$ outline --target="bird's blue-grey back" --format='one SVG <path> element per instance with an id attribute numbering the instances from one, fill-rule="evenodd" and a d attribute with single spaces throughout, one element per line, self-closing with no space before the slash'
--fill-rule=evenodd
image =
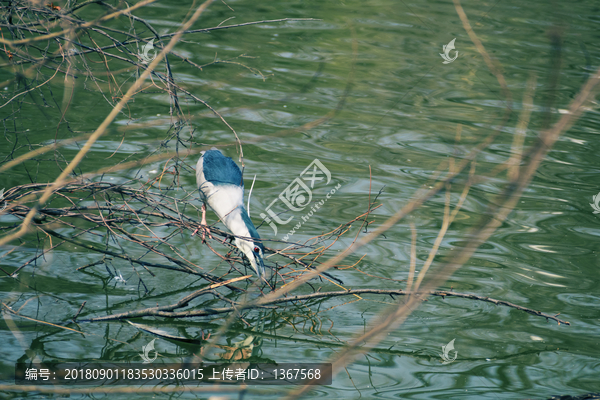
<path id="1" fill-rule="evenodd" d="M 200 192 L 204 199 L 219 216 L 220 218 L 230 230 L 235 229 L 236 219 L 241 217 L 240 221 L 246 226 L 250 237 L 259 239 L 260 237 L 243 204 L 244 190 L 242 172 L 236 163 L 230 157 L 224 156 L 219 150 L 215 149 L 204 152 L 197 165 L 197 178 Z M 256 243 L 264 250 L 262 243 Z"/>
<path id="2" fill-rule="evenodd" d="M 224 156 L 219 150 L 207 150 L 203 156 L 203 171 L 205 179 L 215 185 L 225 185 L 229 184 L 243 187 L 243 179 L 241 170 L 235 162 L 229 157 Z"/>

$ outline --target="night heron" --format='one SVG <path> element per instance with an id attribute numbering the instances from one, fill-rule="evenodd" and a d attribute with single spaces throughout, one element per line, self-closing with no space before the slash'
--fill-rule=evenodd
<path id="1" fill-rule="evenodd" d="M 264 279 L 265 274 L 263 261 L 264 253 L 264 248 L 258 233 L 243 204 L 244 192 L 244 184 L 241 170 L 231 158 L 224 155 L 217 149 L 203 152 L 196 166 L 196 179 L 202 201 L 203 199 L 201 224 L 206 227 L 206 202 L 210 206 L 220 219 L 235 237 L 235 245 L 247 258 L 259 277 Z"/>

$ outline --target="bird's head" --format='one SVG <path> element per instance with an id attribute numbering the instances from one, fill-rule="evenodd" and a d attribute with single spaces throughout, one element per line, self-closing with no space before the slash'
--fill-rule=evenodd
<path id="1" fill-rule="evenodd" d="M 259 277 L 265 279 L 265 269 L 263 260 L 264 254 L 264 246 L 260 241 L 256 241 L 239 238 L 235 238 L 236 245 L 246 256 Z"/>

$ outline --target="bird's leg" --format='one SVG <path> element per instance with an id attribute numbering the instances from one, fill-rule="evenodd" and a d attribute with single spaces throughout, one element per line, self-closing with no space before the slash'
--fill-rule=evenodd
<path id="1" fill-rule="evenodd" d="M 206 205 L 204 202 L 201 209 L 202 210 L 202 214 L 201 225 L 202 225 L 206 228 L 202 230 L 202 242 L 205 243 L 206 241 L 205 239 L 207 230 L 209 233 L 209 238 L 213 238 L 212 237 L 210 234 L 209 228 L 207 227 L 206 216 Z"/>
<path id="2" fill-rule="evenodd" d="M 208 231 L 209 238 L 213 239 L 212 238 L 211 234 L 210 236 L 210 231 L 207 225 L 206 218 L 206 206 L 204 202 L 201 208 L 202 214 L 201 225 L 192 233 L 192 237 L 193 236 L 197 233 L 201 226 L 202 228 L 203 226 L 202 235 L 202 240 L 203 244 L 205 242 L 206 232 Z"/>

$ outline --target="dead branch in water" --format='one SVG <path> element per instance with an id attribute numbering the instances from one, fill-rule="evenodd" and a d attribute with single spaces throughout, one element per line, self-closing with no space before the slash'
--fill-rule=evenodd
<path id="1" fill-rule="evenodd" d="M 102 316 L 94 316 L 84 312 L 79 321 L 103 321 L 150 316 L 169 318 L 204 317 L 253 309 L 271 309 L 288 303 L 309 305 L 316 300 L 329 300 L 342 296 L 354 296 L 361 299 L 363 295 L 407 296 L 415 293 L 400 289 L 389 290 L 373 288 L 347 289 L 340 291 L 323 291 L 313 288 L 313 293 L 260 301 L 255 304 L 231 301 L 224 307 L 202 306 L 215 301 L 223 301 L 222 294 L 217 289 L 222 287 L 232 292 L 245 293 L 246 289 L 233 283 L 256 280 L 253 274 L 236 278 L 231 276 L 245 268 L 245 262 L 231 242 L 234 236 L 215 227 L 209 228 L 213 237 L 207 238 L 207 246 L 219 256 L 230 269 L 216 275 L 205 270 L 206 265 L 193 262 L 174 245 L 168 243 L 175 237 L 192 232 L 200 224 L 187 210 L 197 213 L 197 202 L 179 199 L 160 192 L 154 192 L 145 187 L 134 189 L 131 182 L 124 184 L 111 184 L 104 182 L 90 182 L 64 186 L 56 192 L 57 197 L 71 205 L 63 207 L 40 208 L 34 221 L 36 229 L 61 240 L 61 244 L 70 243 L 98 254 L 102 259 L 75 269 L 79 271 L 101 267 L 107 262 L 106 256 L 143 267 L 154 277 L 153 269 L 164 269 L 197 276 L 205 280 L 209 285 L 190 294 L 172 304 Z M 366 220 L 380 205 L 370 204 L 367 212 L 329 232 L 314 237 L 302 244 L 294 243 L 282 250 L 275 250 L 265 241 L 267 254 L 271 254 L 267 266 L 273 271 L 272 288 L 285 287 L 319 266 L 319 260 L 340 237 L 350 232 L 352 225 L 360 220 Z M 11 205 L 8 213 L 23 220 L 32 209 L 20 202 L 23 198 L 44 192 L 45 184 L 31 184 L 10 188 L 5 194 L 6 201 Z M 450 291 L 430 291 L 429 295 L 443 297 L 457 297 L 503 305 L 564 324 L 570 324 L 552 315 L 508 302 L 487 297 Z M 129 251 L 118 250 L 106 245 L 93 244 L 93 236 L 111 238 L 105 242 L 121 242 L 120 248 L 128 247 L 146 249 L 142 256 L 132 256 Z M 338 266 L 336 276 L 322 273 L 321 278 L 338 286 L 343 285 L 342 277 L 348 267 Z M 202 296 L 209 296 L 191 310 L 175 312 L 174 310 L 190 306 L 191 301 Z M 24 267 L 32 264 L 43 252 L 9 274 L 15 278 Z M 148 255 L 163 257 L 163 262 L 146 259 Z M 156 229 L 170 229 L 169 234 L 157 235 Z M 59 232 L 65 228 L 74 232 L 68 236 Z M 15 226 L 2 226 L 0 231 L 13 230 Z M 271 263 L 274 256 L 288 261 Z M 227 250 L 225 254 L 217 252 L 218 245 Z M 201 239 L 192 237 L 199 245 Z M 375 279 L 382 278 L 370 275 Z"/>

